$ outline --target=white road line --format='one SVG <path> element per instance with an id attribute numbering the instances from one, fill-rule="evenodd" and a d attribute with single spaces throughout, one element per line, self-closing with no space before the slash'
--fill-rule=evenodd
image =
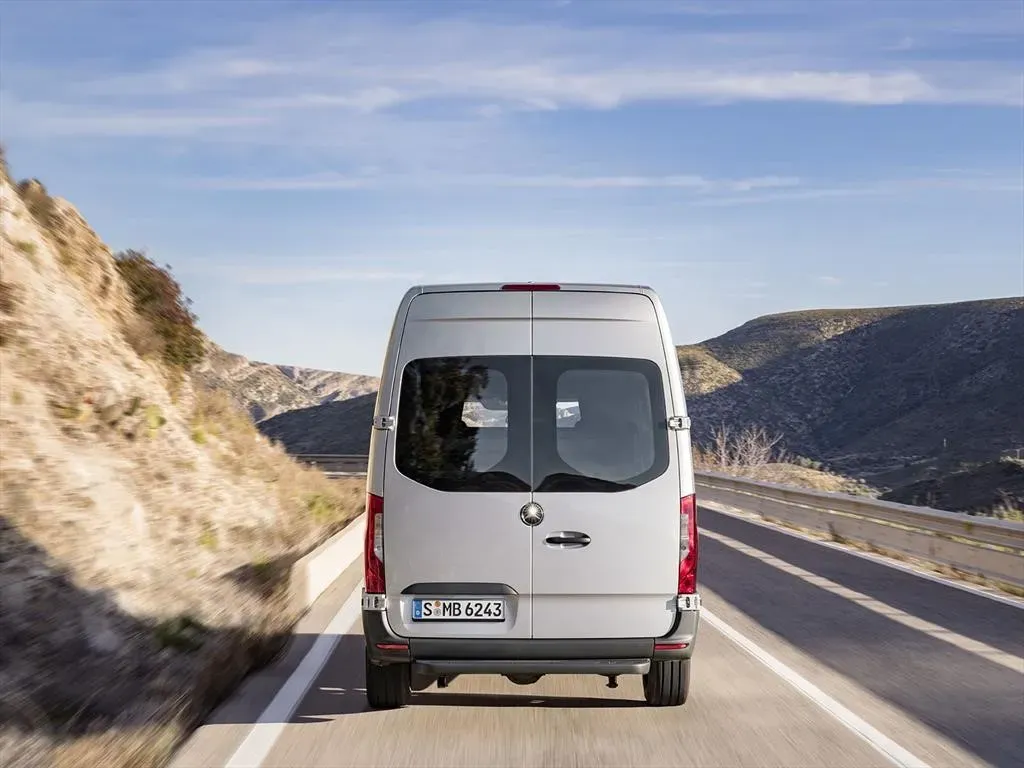
<path id="1" fill-rule="evenodd" d="M 361 605 L 361 581 L 317 640 L 278 692 L 233 754 L 225 764 L 225 768 L 260 768 L 305 695 L 318 676 L 342 636 L 350 631 L 360 617 Z"/>
<path id="2" fill-rule="evenodd" d="M 770 654 L 704 607 L 701 611 L 701 618 L 739 647 L 764 665 L 851 731 L 862 738 L 894 764 L 903 768 L 929 768 L 928 764 L 886 736 L 798 673 Z"/>
<path id="3" fill-rule="evenodd" d="M 716 502 L 700 501 L 699 505 L 717 513 L 780 533 L 832 549 L 931 581 L 1020 609 L 1024 611 L 1024 600 L 990 590 L 971 583 L 940 575 L 916 566 L 907 564 L 886 556 L 868 552 L 832 541 L 828 541 L 752 516 L 748 513 L 740 513 Z"/>
<path id="4" fill-rule="evenodd" d="M 724 535 L 704 529 L 701 534 L 802 580 L 837 595 L 886 618 L 947 643 L 1019 673 L 1024 673 L 1024 659 L 915 616 L 895 607 L 806 570 Z"/>

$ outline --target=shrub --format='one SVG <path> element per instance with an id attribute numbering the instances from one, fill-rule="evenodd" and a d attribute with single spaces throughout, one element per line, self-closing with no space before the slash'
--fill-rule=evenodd
<path id="1" fill-rule="evenodd" d="M 152 404 L 146 406 L 144 414 L 147 429 L 150 436 L 156 435 L 160 428 L 166 424 L 166 419 L 163 415 L 158 405 Z"/>
<path id="2" fill-rule="evenodd" d="M 205 523 L 200 533 L 198 542 L 201 547 L 205 549 L 217 549 L 217 536 L 216 531 L 209 523 Z"/>
<path id="3" fill-rule="evenodd" d="M 206 628 L 201 622 L 188 615 L 181 615 L 159 622 L 154 630 L 155 639 L 161 649 L 172 649 L 180 651 L 196 651 L 202 646 Z"/>
<path id="4" fill-rule="evenodd" d="M 18 303 L 17 288 L 12 284 L 4 282 L 0 279 L 0 314 L 13 315 Z"/>
<path id="5" fill-rule="evenodd" d="M 783 460 L 784 456 L 779 448 L 783 438 L 782 434 L 771 434 L 762 426 L 749 426 L 735 434 L 724 424 L 713 431 L 710 445 L 700 447 L 698 455 L 699 461 L 702 465 L 718 469 L 761 466 Z"/>
<path id="6" fill-rule="evenodd" d="M 187 371 L 203 360 L 206 340 L 196 324 L 198 319 L 190 309 L 191 301 L 183 295 L 180 286 L 170 273 L 169 267 L 162 269 L 140 251 L 129 250 L 116 254 L 115 259 L 118 269 L 130 292 L 137 312 L 149 325 L 161 342 L 161 358 L 169 365 Z M 141 354 L 152 353 L 152 345 L 136 330 L 126 336 L 130 343 L 138 342 L 147 349 L 136 349 Z"/>
<path id="7" fill-rule="evenodd" d="M 43 184 L 38 179 L 25 179 L 18 183 L 17 188 L 19 194 L 29 211 L 39 225 L 47 232 L 53 232 L 58 220 L 56 205 Z"/>
<path id="8" fill-rule="evenodd" d="M 306 509 L 313 521 L 319 525 L 324 525 L 332 521 L 338 517 L 340 512 L 338 500 L 321 493 L 314 493 L 306 497 L 305 501 Z"/>
<path id="9" fill-rule="evenodd" d="M 145 359 L 156 358 L 162 358 L 165 346 L 161 338 L 146 319 L 134 315 L 126 321 L 121 333 L 124 338 L 139 356 Z"/>

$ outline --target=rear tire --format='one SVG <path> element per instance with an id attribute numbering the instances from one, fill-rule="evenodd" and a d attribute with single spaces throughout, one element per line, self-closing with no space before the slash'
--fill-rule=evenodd
<path id="1" fill-rule="evenodd" d="M 407 663 L 380 665 L 372 664 L 367 650 L 365 679 L 366 685 L 366 695 L 370 707 L 374 709 L 394 709 L 404 707 L 409 701 L 411 694 L 411 665 Z"/>
<path id="2" fill-rule="evenodd" d="M 649 673 L 643 676 L 643 687 L 646 703 L 651 706 L 679 706 L 685 703 L 688 697 L 690 677 L 690 659 L 674 659 L 676 660 L 653 661 Z"/>

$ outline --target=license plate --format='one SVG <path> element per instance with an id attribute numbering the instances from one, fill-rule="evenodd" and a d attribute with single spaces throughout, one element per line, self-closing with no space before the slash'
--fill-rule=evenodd
<path id="1" fill-rule="evenodd" d="M 505 619 L 504 600 L 492 599 L 413 599 L 412 604 L 412 617 L 414 621 L 460 621 L 499 622 Z"/>

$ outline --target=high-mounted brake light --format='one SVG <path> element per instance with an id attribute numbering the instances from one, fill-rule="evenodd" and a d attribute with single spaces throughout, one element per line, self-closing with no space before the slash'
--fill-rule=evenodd
<path id="1" fill-rule="evenodd" d="M 696 496 L 692 494 L 681 499 L 680 504 L 681 521 L 680 540 L 680 555 L 678 585 L 678 594 L 696 594 L 696 580 L 698 560 L 698 537 L 696 515 Z"/>
<path id="2" fill-rule="evenodd" d="M 383 498 L 372 494 L 368 494 L 366 504 L 366 524 L 364 544 L 364 584 L 366 592 L 370 594 L 383 594 L 385 590 L 385 575 L 383 557 L 383 540 L 382 535 L 384 502 Z"/>
<path id="3" fill-rule="evenodd" d="M 501 287 L 501 291 L 556 291 L 560 290 L 560 285 L 556 284 L 522 283 L 514 283 L 512 284 L 506 284 Z"/>

